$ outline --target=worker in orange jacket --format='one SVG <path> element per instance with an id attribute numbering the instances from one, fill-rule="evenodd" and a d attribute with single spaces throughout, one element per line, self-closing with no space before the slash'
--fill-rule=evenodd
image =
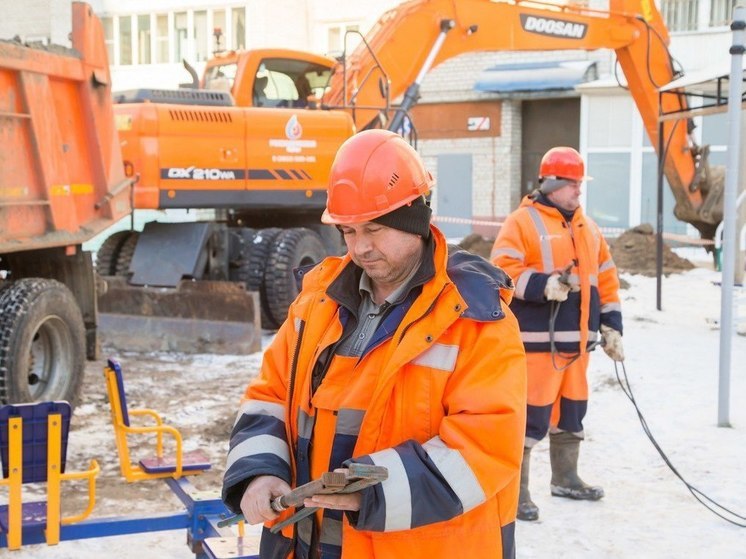
<path id="1" fill-rule="evenodd" d="M 224 500 L 233 511 L 242 511 L 249 523 L 265 522 L 260 551 L 261 558 L 391 558 L 514 557 L 514 527 L 525 420 L 526 362 L 517 322 L 508 307 L 513 285 L 507 275 L 482 259 L 460 250 L 449 255 L 444 236 L 430 222 L 430 210 L 423 198 L 433 181 L 416 152 L 398 134 L 374 129 L 355 135 L 340 147 L 331 170 L 327 207 L 322 220 L 340 228 L 349 252 L 343 257 L 330 257 L 303 274 L 301 290 L 288 316 L 265 354 L 260 376 L 248 386 L 232 433 L 223 489 Z M 386 466 L 389 479 L 350 495 L 317 495 L 304 504 L 322 509 L 273 535 L 268 528 L 295 512 L 292 508 L 279 514 L 270 508 L 270 500 L 349 462 Z"/>
<path id="2" fill-rule="evenodd" d="M 607 244 L 598 227 L 580 208 L 581 183 L 586 179 L 584 162 L 577 151 L 567 146 L 549 149 L 542 159 L 540 166 L 539 189 L 524 198 L 518 209 L 507 217 L 494 244 L 491 260 L 513 278 L 516 288 L 511 307 L 519 322 L 528 364 L 528 402 L 526 436 L 521 476 L 518 518 L 524 520 L 538 520 L 539 508 L 532 502 L 529 490 L 529 461 L 532 447 L 549 432 L 552 474 L 551 495 L 583 500 L 598 500 L 604 496 L 602 487 L 588 485 L 578 476 L 577 469 L 580 442 L 584 439 L 583 419 L 587 410 L 588 391 L 587 380 L 588 352 L 603 339 L 605 352 L 614 360 L 623 361 L 621 308 L 618 295 L 619 283 L 616 269 Z"/>

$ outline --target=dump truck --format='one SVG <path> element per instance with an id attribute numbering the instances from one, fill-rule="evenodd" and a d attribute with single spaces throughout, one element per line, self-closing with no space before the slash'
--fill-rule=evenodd
<path id="1" fill-rule="evenodd" d="M 299 51 L 271 49 L 224 53 L 210 60 L 197 88 L 172 91 L 139 89 L 118 94 L 115 112 L 127 176 L 137 177 L 133 198 L 135 209 L 215 209 L 216 219 L 192 224 L 149 223 L 142 232 L 122 232 L 105 243 L 97 265 L 112 287 L 100 301 L 104 316 L 112 316 L 116 329 L 138 330 L 144 316 L 150 326 L 158 313 L 168 322 L 176 300 L 184 304 L 194 285 L 206 280 L 241 283 L 259 294 L 263 327 L 274 328 L 281 324 L 298 289 L 292 274 L 293 267 L 314 262 L 342 249 L 337 231 L 320 225 L 330 164 L 339 145 L 357 131 L 378 126 L 398 131 L 419 96 L 420 83 L 431 68 L 455 55 L 476 51 L 526 51 L 614 49 L 653 146 L 659 146 L 659 87 L 678 76 L 667 48 L 668 33 L 653 0 L 610 0 L 610 11 L 592 10 L 585 5 L 483 0 L 410 0 L 385 13 L 352 53 L 340 60 Z M 676 215 L 711 237 L 722 215 L 723 175 L 711 172 L 705 150 L 694 144 L 687 127 L 665 122 L 661 128 L 665 139 L 664 170 L 676 198 Z M 663 99 L 663 111 L 686 110 L 686 97 L 670 95 Z M 213 312 L 207 321 L 213 324 L 221 318 Z M 156 305 L 159 295 L 172 301 Z"/>
<path id="2" fill-rule="evenodd" d="M 67 400 L 75 404 L 81 391 L 86 357 L 96 358 L 98 349 L 96 284 L 91 254 L 82 250 L 82 244 L 130 213 L 131 180 L 125 176 L 118 134 L 114 125 L 109 68 L 101 25 L 88 6 L 77 2 L 73 8 L 72 49 L 57 47 L 29 47 L 14 41 L 0 41 L 0 404 L 48 400 Z"/>

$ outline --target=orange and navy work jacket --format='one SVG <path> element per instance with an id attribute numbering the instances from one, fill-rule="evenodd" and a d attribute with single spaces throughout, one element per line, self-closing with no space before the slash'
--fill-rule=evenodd
<path id="1" fill-rule="evenodd" d="M 508 307 L 513 285 L 507 275 L 479 257 L 460 251 L 449 256 L 443 235 L 433 227 L 426 258 L 432 257 L 429 274 L 384 316 L 360 357 L 334 356 L 334 348 L 345 330 L 345 323 L 358 308 L 347 308 L 340 286 L 357 290 L 360 271 L 348 257 L 329 257 L 304 276 L 300 294 L 291 306 L 288 318 L 265 353 L 260 376 L 248 386 L 232 433 L 223 488 L 223 500 L 237 512 L 245 486 L 256 476 L 271 473 L 295 487 L 350 461 L 387 467 L 388 480 L 363 490 L 360 511 L 353 515 L 327 509 L 274 535 L 264 526 L 260 553 L 262 558 L 309 557 L 355 559 L 405 557 L 412 559 L 468 557 L 514 557 L 514 529 L 525 423 L 526 397 L 526 365 L 517 322 Z M 313 391 L 312 382 L 322 362 L 328 363 L 322 383 Z M 276 521 L 280 521 L 296 511 L 289 509 Z"/>
<path id="2" fill-rule="evenodd" d="M 529 195 L 523 199 L 518 209 L 507 217 L 493 246 L 492 262 L 512 276 L 516 287 L 511 307 L 520 325 L 522 339 L 527 352 L 550 352 L 549 322 L 552 307 L 543 294 L 551 273 L 562 272 L 571 263 L 569 282 L 580 289 L 570 292 L 567 300 L 560 304 L 554 327 L 554 339 L 557 350 L 564 352 L 584 351 L 599 338 L 598 329 L 603 324 L 622 332 L 622 320 L 617 271 L 608 246 L 595 222 L 578 208 L 569 221 L 556 208 L 542 203 Z"/>

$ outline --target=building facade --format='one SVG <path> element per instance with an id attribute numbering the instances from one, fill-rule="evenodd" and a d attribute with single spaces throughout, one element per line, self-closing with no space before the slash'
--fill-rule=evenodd
<path id="1" fill-rule="evenodd" d="M 433 194 L 433 207 L 447 233 L 453 237 L 476 231 L 493 237 L 497 230 L 495 224 L 517 206 L 522 196 L 536 187 L 536 172 L 541 154 L 553 145 L 572 145 L 586 157 L 592 181 L 585 190 L 586 211 L 611 232 L 654 220 L 656 211 L 657 157 L 630 96 L 614 79 L 614 52 L 604 50 L 591 52 L 577 51 L 474 53 L 453 58 L 430 72 L 422 85 L 422 99 L 413 112 L 419 149 L 439 183 Z M 191 80 L 181 63 L 184 59 L 200 72 L 205 61 L 217 50 L 268 47 L 294 48 L 337 56 L 346 45 L 351 48 L 385 10 L 399 3 L 395 0 L 352 0 L 342 3 L 331 0 L 196 0 L 89 0 L 104 25 L 115 91 L 139 87 L 172 88 Z M 728 26 L 735 0 L 656 0 L 671 32 L 670 51 L 687 73 L 729 63 L 730 32 Z M 70 18 L 70 0 L 0 1 L 6 9 L 0 27 L 0 36 L 66 44 Z M 727 128 L 724 114 L 695 118 L 694 140 L 711 145 L 711 162 L 724 165 Z M 665 227 L 668 231 L 685 232 L 687 227 L 672 216 L 672 194 L 666 189 Z M 586 4 L 598 10 L 609 7 L 605 0 L 591 0 Z M 550 76 L 550 84 L 536 85 Z M 518 80 L 524 89 L 513 87 Z"/>

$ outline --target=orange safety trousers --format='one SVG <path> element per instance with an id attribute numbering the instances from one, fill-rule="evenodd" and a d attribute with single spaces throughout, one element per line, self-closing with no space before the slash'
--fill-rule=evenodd
<path id="1" fill-rule="evenodd" d="M 551 352 L 528 352 L 526 356 L 527 362 L 527 407 L 526 446 L 530 447 L 546 436 L 548 429 L 557 429 L 574 433 L 581 437 L 583 433 L 582 422 L 587 409 L 588 392 L 587 373 L 589 354 L 584 352 L 574 361 L 568 365 L 568 354 L 556 354 L 553 361 Z M 559 372 L 555 366 L 560 368 L 567 367 Z"/>

